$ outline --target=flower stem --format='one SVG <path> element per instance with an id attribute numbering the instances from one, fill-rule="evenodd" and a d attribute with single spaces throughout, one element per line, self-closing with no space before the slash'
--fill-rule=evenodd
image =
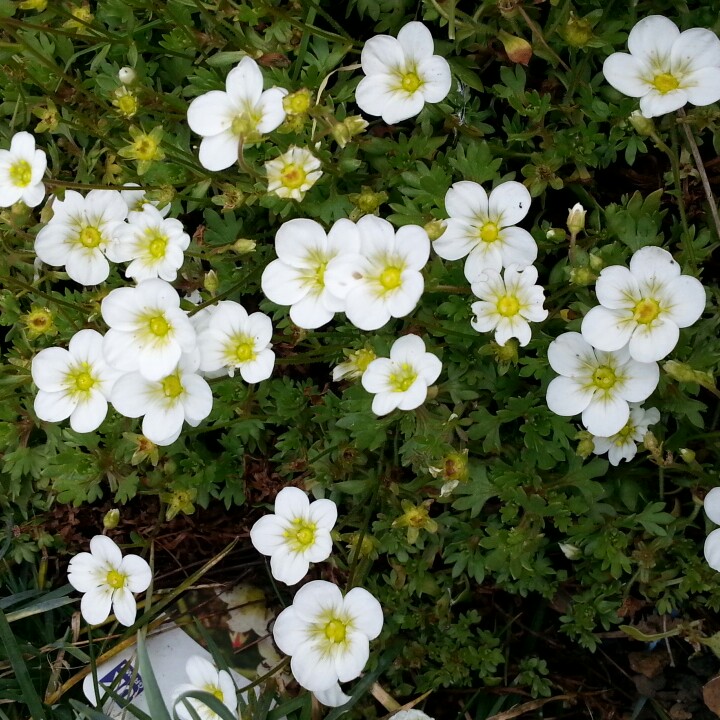
<path id="1" fill-rule="evenodd" d="M 666 148 L 667 154 L 670 159 L 674 183 L 677 195 L 678 209 L 680 213 L 681 222 L 683 229 L 683 247 L 688 257 L 688 261 L 692 269 L 696 269 L 696 263 L 694 253 L 694 249 L 692 245 L 684 202 L 684 195 L 680 179 L 679 164 L 678 141 L 676 128 L 672 128 L 672 149 Z"/>
<path id="2" fill-rule="evenodd" d="M 79 310 L 84 313 L 87 311 L 84 307 L 72 302 L 62 299 L 56 297 L 39 289 L 34 286 L 17 279 L 11 276 L 5 276 L 4 281 L 14 284 L 18 287 L 30 293 L 33 293 L 49 301 L 75 310 Z"/>
<path id="3" fill-rule="evenodd" d="M 720 216 L 718 212 L 717 204 L 713 195 L 703 161 L 696 141 L 687 121 L 687 115 L 682 107 L 677 112 L 687 140 L 692 153 L 696 168 L 700 176 L 704 191 L 708 202 L 715 227 L 716 234 L 720 239 Z"/>

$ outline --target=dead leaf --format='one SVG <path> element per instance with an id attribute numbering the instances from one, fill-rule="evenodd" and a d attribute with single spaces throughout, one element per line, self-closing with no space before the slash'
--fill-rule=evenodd
<path id="1" fill-rule="evenodd" d="M 720 676 L 716 676 L 706 683 L 703 688 L 703 699 L 706 706 L 714 713 L 720 717 Z"/>

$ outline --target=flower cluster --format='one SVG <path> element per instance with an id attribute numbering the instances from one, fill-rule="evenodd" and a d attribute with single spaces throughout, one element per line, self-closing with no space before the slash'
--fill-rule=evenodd
<path id="1" fill-rule="evenodd" d="M 344 596 L 335 584 L 317 579 L 305 585 L 297 592 L 292 605 L 281 612 L 273 628 L 274 641 L 280 650 L 291 656 L 291 671 L 300 685 L 316 693 L 322 703 L 336 706 L 344 704 L 348 698 L 340 690 L 338 682 L 346 682 L 359 676 L 369 657 L 369 641 L 381 634 L 383 615 L 379 601 L 363 588 L 354 588 Z M 276 495 L 274 512 L 259 519 L 251 528 L 251 541 L 258 551 L 271 557 L 270 565 L 273 577 L 289 585 L 296 584 L 307 574 L 310 563 L 323 561 L 330 556 L 332 549 L 331 533 L 337 518 L 337 508 L 334 502 L 324 499 L 310 503 L 305 493 L 298 488 L 286 487 Z"/>
<path id="2" fill-rule="evenodd" d="M 589 311 L 582 321 L 581 333 L 566 332 L 551 343 L 548 352 L 549 364 L 560 375 L 549 383 L 546 396 L 549 408 L 558 415 L 571 416 L 582 412 L 582 422 L 594 437 L 595 451 L 600 454 L 607 451 L 613 464 L 632 458 L 649 425 L 660 420 L 655 408 L 643 410 L 638 404 L 631 407 L 630 403 L 642 403 L 655 389 L 659 380 L 659 368 L 657 362 L 673 350 L 679 338 L 679 328 L 691 325 L 699 318 L 705 307 L 705 290 L 696 278 L 681 274 L 680 267 L 666 250 L 652 245 L 636 251 L 630 261 L 630 267 L 612 266 L 603 269 L 597 281 L 596 292 L 600 304 Z"/>

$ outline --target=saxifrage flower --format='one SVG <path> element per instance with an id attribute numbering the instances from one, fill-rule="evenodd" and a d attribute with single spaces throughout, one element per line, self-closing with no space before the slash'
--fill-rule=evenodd
<path id="1" fill-rule="evenodd" d="M 611 465 L 616 466 L 623 460 L 629 461 L 633 459 L 637 452 L 637 444 L 642 442 L 650 426 L 660 421 L 660 412 L 655 408 L 642 408 L 639 404 L 631 403 L 629 419 L 623 428 L 617 433 L 609 437 L 593 436 L 594 454 L 599 455 L 608 454 L 608 459 Z"/>
<path id="2" fill-rule="evenodd" d="M 471 282 L 476 281 L 485 269 L 499 271 L 504 267 L 515 265 L 521 269 L 533 264 L 537 256 L 537 245 L 529 232 L 516 226 L 528 213 L 531 201 L 530 192 L 520 182 L 508 181 L 499 185 L 488 195 L 481 185 L 470 181 L 462 181 L 453 184 L 445 195 L 445 206 L 449 216 L 444 233 L 432 245 L 439 256 L 448 260 L 456 260 L 467 256 L 464 269 L 466 278 Z"/>
<path id="3" fill-rule="evenodd" d="M 418 407 L 426 400 L 428 387 L 436 381 L 442 369 L 442 364 L 438 357 L 427 352 L 422 338 L 410 333 L 396 340 L 390 350 L 390 358 L 377 358 L 370 363 L 362 376 L 362 385 L 367 391 L 375 394 L 372 404 L 372 411 L 379 416 L 385 415 L 395 409 L 410 410 Z"/>
<path id="4" fill-rule="evenodd" d="M 377 599 L 366 590 L 358 587 L 352 589 L 344 597 L 336 585 L 317 579 L 305 585 L 296 594 L 292 605 L 281 612 L 274 625 L 273 633 L 275 641 L 280 650 L 291 656 L 291 672 L 300 685 L 314 692 L 328 690 L 338 682 L 346 682 L 359 676 L 369 657 L 369 642 L 380 634 L 383 623 L 382 609 Z"/>
<path id="5" fill-rule="evenodd" d="M 446 97 L 451 87 L 451 75 L 449 63 L 442 57 L 434 54 L 434 43 L 430 31 L 421 22 L 410 22 L 399 31 L 397 39 L 387 35 L 377 35 L 366 42 L 361 53 L 361 64 L 365 76 L 358 85 L 356 91 L 356 102 L 363 111 L 371 115 L 380 116 L 388 125 L 416 116 L 423 108 L 425 103 L 438 103 Z"/>
<path id="6" fill-rule="evenodd" d="M 628 39 L 629 53 L 613 53 L 604 61 L 603 72 L 608 82 L 615 88 L 628 96 L 640 98 L 640 109 L 644 117 L 650 118 L 674 111 L 682 107 L 688 102 L 697 106 L 704 106 L 720 100 L 720 41 L 714 32 L 701 28 L 692 28 L 681 33 L 676 24 L 665 16 L 653 15 L 642 19 L 631 30 Z"/>
<path id="7" fill-rule="evenodd" d="M 720 527 L 709 533 L 704 545 L 704 555 L 710 567 L 720 573 Z M 715 487 L 709 491 L 704 500 L 704 509 L 707 516 L 715 525 L 720 525 L 720 487 Z"/>
<path id="8" fill-rule="evenodd" d="M 268 192 L 283 198 L 288 198 L 300 201 L 304 198 L 305 193 L 313 186 L 322 175 L 321 162 L 306 148 L 301 148 L 293 146 L 285 153 L 265 163 L 265 167 L 268 183 Z"/>
<path id="9" fill-rule="evenodd" d="M 67 190 L 63 201 L 56 199 L 52 203 L 53 216 L 46 226 L 41 229 L 35 239 L 35 251 L 39 259 L 51 266 L 64 267 L 69 277 L 73 280 L 84 285 L 95 285 L 107 279 L 110 271 L 108 260 L 110 246 L 117 240 L 124 225 L 128 212 L 127 206 L 118 190 L 95 190 L 89 192 L 85 197 L 73 190 Z"/>
<path id="10" fill-rule="evenodd" d="M 543 308 L 544 298 L 543 288 L 536 284 L 538 273 L 535 267 L 531 266 L 521 270 L 512 265 L 504 271 L 504 278 L 498 271 L 486 270 L 476 282 L 472 283 L 472 291 L 481 300 L 470 305 L 475 317 L 471 322 L 472 327 L 479 332 L 487 332 L 495 330 L 495 341 L 502 346 L 512 337 L 517 338 L 521 346 L 527 345 L 532 337 L 529 322 L 540 322 L 546 319 L 548 311 Z"/>
<path id="11" fill-rule="evenodd" d="M 152 577 L 151 570 L 147 562 L 139 556 L 130 554 L 123 557 L 120 549 L 111 538 L 98 534 L 90 540 L 90 552 L 82 552 L 71 559 L 68 570 L 68 580 L 75 589 L 84 594 L 81 601 L 81 614 L 88 624 L 94 625 L 104 622 L 108 617 L 112 608 L 119 623 L 130 627 L 136 620 L 136 604 L 133 593 L 143 592 L 149 587 Z"/>
<path id="12" fill-rule="evenodd" d="M 253 525 L 250 535 L 254 547 L 261 553 L 271 557 L 270 565 L 273 577 L 289 585 L 296 584 L 307 574 L 310 562 L 320 562 L 328 558 L 332 550 L 331 532 L 337 519 L 337 506 L 332 500 L 322 499 L 310 503 L 306 493 L 296 487 L 285 487 L 275 497 L 274 514 L 265 515 Z"/>
<path id="13" fill-rule="evenodd" d="M 668 251 L 654 246 L 642 247 L 632 255 L 629 270 L 622 266 L 610 266 L 602 270 L 596 284 L 596 292 L 600 305 L 593 308 L 584 317 L 581 329 L 583 337 L 596 348 L 607 351 L 617 350 L 627 345 L 631 358 L 641 362 L 657 361 L 668 355 L 679 341 L 679 328 L 688 327 L 698 319 L 705 308 L 706 300 L 704 287 L 696 278 L 681 274 L 680 266 Z"/>
<path id="14" fill-rule="evenodd" d="M 211 91 L 194 99 L 188 108 L 188 123 L 191 129 L 203 138 L 199 150 L 199 159 L 202 166 L 211 171 L 224 170 L 237 162 L 241 142 L 246 145 L 256 142 L 260 136 L 277 128 L 284 120 L 286 115 L 282 102 L 287 90 L 276 87 L 263 91 L 263 77 L 260 68 L 252 58 L 246 57 L 226 76 L 226 91 Z"/>
<path id="15" fill-rule="evenodd" d="M 86 329 L 78 332 L 71 338 L 68 349 L 54 347 L 41 350 L 33 359 L 31 369 L 33 380 L 39 390 L 34 402 L 34 409 L 40 419 L 50 422 L 57 422 L 69 417 L 72 429 L 77 432 L 89 432 L 97 429 L 107 415 L 107 404 L 113 385 L 120 374 L 106 363 L 102 351 L 103 337 L 93 329 Z"/>
<path id="16" fill-rule="evenodd" d="M 12 138 L 9 150 L 0 149 L 0 207 L 9 207 L 19 201 L 30 207 L 35 207 L 41 203 L 45 195 L 45 185 L 41 182 L 47 166 L 47 160 L 45 152 L 35 147 L 35 138 L 29 133 L 24 131 L 15 134 Z"/>
<path id="17" fill-rule="evenodd" d="M 183 703 L 188 703 L 202 720 L 219 720 L 221 716 L 216 713 L 200 700 L 193 698 L 179 699 L 184 693 L 194 691 L 202 691 L 210 693 L 226 706 L 231 713 L 235 713 L 237 709 L 237 694 L 235 685 L 229 673 L 224 670 L 219 670 L 213 663 L 198 655 L 188 658 L 185 667 L 189 682 L 176 687 L 172 694 L 175 711 L 182 720 L 193 720 L 193 717 Z"/>
<path id="18" fill-rule="evenodd" d="M 610 437 L 621 431 L 630 417 L 629 402 L 643 402 L 655 389 L 659 380 L 659 368 L 656 362 L 641 363 L 631 358 L 626 348 L 613 352 L 596 351 L 578 332 L 566 332 L 551 342 L 548 351 L 548 363 L 560 376 L 553 379 L 547 389 L 546 400 L 551 411 L 562 416 L 571 416 L 582 412 L 582 421 L 588 431 L 597 436 Z"/>

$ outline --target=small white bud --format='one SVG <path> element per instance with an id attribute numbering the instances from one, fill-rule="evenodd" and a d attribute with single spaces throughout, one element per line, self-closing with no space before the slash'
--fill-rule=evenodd
<path id="1" fill-rule="evenodd" d="M 567 222 L 568 230 L 574 238 L 578 233 L 584 229 L 585 225 L 585 219 L 586 211 L 580 203 L 576 203 L 569 211 Z"/>
<path id="2" fill-rule="evenodd" d="M 582 556 L 582 551 L 576 546 L 569 543 L 559 543 L 559 547 L 565 556 L 568 560 L 576 560 Z"/>
<path id="3" fill-rule="evenodd" d="M 120 69 L 118 73 L 118 77 L 121 83 L 125 85 L 130 85 L 136 81 L 137 75 L 134 69 L 128 66 L 125 66 Z"/>

